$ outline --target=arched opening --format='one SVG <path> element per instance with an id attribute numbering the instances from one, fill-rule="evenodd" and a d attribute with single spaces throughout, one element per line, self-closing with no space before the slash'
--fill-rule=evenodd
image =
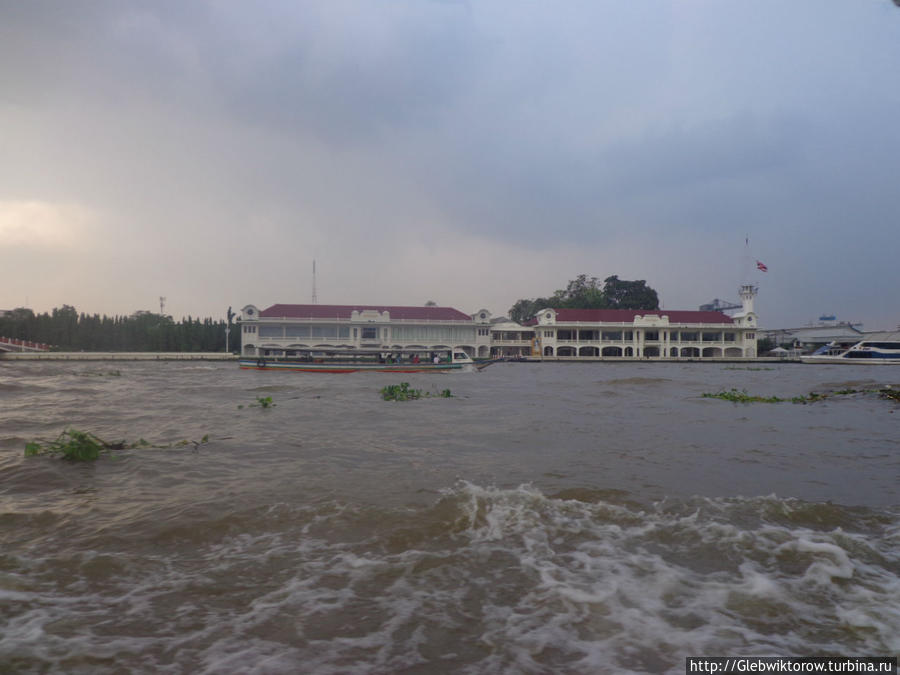
<path id="1" fill-rule="evenodd" d="M 624 354 L 625 357 L 633 357 L 634 355 L 634 351 L 633 347 L 629 346 L 625 347 Z"/>
<path id="2" fill-rule="evenodd" d="M 644 352 L 644 357 L 660 357 L 660 352 L 659 347 L 652 346 L 650 347 L 645 347 Z"/>
<path id="3" fill-rule="evenodd" d="M 603 357 L 622 357 L 622 348 L 615 346 L 607 346 L 603 348 L 601 353 Z"/>
<path id="4" fill-rule="evenodd" d="M 557 351 L 557 356 L 562 357 L 572 357 L 576 355 L 575 348 L 573 347 L 559 347 Z"/>
<path id="5" fill-rule="evenodd" d="M 678 348 L 676 347 L 671 347 L 670 350 L 670 357 L 678 357 Z"/>
<path id="6" fill-rule="evenodd" d="M 548 346 L 544 348 L 543 355 L 546 356 L 553 356 L 554 352 L 553 347 L 549 346 Z"/>
<path id="7" fill-rule="evenodd" d="M 599 354 L 599 348 L 591 346 L 584 346 L 579 349 L 579 356 L 586 357 L 597 357 Z"/>
<path id="8" fill-rule="evenodd" d="M 722 353 L 721 348 L 717 347 L 705 347 L 702 352 L 702 357 L 707 358 L 716 358 L 721 357 Z"/>
<path id="9" fill-rule="evenodd" d="M 681 349 L 681 357 L 694 358 L 700 358 L 700 352 L 699 348 L 695 347 L 685 347 Z"/>
<path id="10" fill-rule="evenodd" d="M 739 358 L 743 357 L 743 349 L 736 347 L 730 347 L 725 349 L 725 356 L 728 357 Z"/>

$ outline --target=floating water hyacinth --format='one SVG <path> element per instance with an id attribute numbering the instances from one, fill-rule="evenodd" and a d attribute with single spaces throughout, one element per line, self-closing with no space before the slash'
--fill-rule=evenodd
<path id="1" fill-rule="evenodd" d="M 703 393 L 702 398 L 715 398 L 736 403 L 751 403 L 755 402 L 770 403 L 791 402 L 797 404 L 803 404 L 821 401 L 837 396 L 845 396 L 859 394 L 878 394 L 880 398 L 896 401 L 900 401 L 900 391 L 890 386 L 882 389 L 870 390 L 863 390 L 847 389 L 826 393 L 811 392 L 806 396 L 796 396 L 788 398 L 783 398 L 776 396 L 766 396 L 751 395 L 745 390 L 738 390 L 733 388 L 715 393 Z"/>
<path id="2" fill-rule="evenodd" d="M 113 450 L 144 448 L 166 448 L 181 447 L 192 445 L 196 448 L 209 442 L 209 434 L 204 435 L 200 441 L 184 440 L 166 445 L 152 444 L 143 438 L 131 443 L 124 441 L 105 441 L 92 433 L 73 429 L 65 429 L 55 440 L 44 443 L 33 441 L 26 444 L 25 453 L 27 457 L 42 455 L 54 455 L 70 461 L 92 461 Z"/>
<path id="3" fill-rule="evenodd" d="M 387 401 L 402 401 L 433 397 L 448 398 L 453 397 L 450 389 L 441 390 L 438 394 L 432 394 L 429 392 L 422 393 L 422 390 L 416 389 L 411 389 L 409 383 L 403 382 L 397 385 L 390 385 L 383 387 L 380 393 L 383 399 Z"/>
<path id="4" fill-rule="evenodd" d="M 389 385 L 382 388 L 381 393 L 383 399 L 387 401 L 402 401 L 418 399 L 422 397 L 422 390 L 411 389 L 409 383 L 403 382 L 397 385 Z"/>
<path id="5" fill-rule="evenodd" d="M 273 401 L 272 396 L 267 396 L 263 397 L 257 397 L 257 402 L 254 404 L 250 404 L 254 407 L 260 407 L 265 409 L 273 407 L 276 405 Z"/>

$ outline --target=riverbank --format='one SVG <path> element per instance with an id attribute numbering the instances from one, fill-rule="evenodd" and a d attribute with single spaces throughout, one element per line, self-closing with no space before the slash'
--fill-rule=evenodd
<path id="1" fill-rule="evenodd" d="M 74 361 L 179 361 L 183 360 L 228 361 L 237 360 L 238 356 L 230 353 L 190 352 L 8 352 L 0 351 L 0 361 L 5 360 L 32 361 L 36 360 L 47 361 L 69 360 Z M 643 363 L 660 362 L 683 363 L 762 364 L 801 363 L 798 358 L 767 357 L 749 358 L 696 358 L 674 357 L 633 358 L 625 357 L 616 358 L 564 357 L 546 357 L 527 357 L 519 362 L 528 363 L 555 362 L 562 363 L 584 363 L 588 362 L 609 363 Z"/>
<path id="2" fill-rule="evenodd" d="M 0 361 L 115 361 L 174 361 L 191 360 L 214 361 L 227 361 L 236 360 L 237 356 L 230 353 L 188 352 L 48 352 L 0 352 Z"/>
<path id="3" fill-rule="evenodd" d="M 530 356 L 519 359 L 512 359 L 512 362 L 533 363 L 552 362 L 557 363 L 607 363 L 611 364 L 618 363 L 655 363 L 659 362 L 674 363 L 742 364 L 768 364 L 801 363 L 799 358 L 792 357 L 788 358 L 776 357 L 738 358 L 720 357 L 715 358 L 685 357 L 628 357 L 542 356 Z"/>

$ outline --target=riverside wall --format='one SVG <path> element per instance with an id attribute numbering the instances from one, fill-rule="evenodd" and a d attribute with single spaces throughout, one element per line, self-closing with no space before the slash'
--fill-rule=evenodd
<path id="1" fill-rule="evenodd" d="M 50 351 L 40 352 L 6 352 L 0 351 L 0 361 L 57 361 L 61 360 L 82 361 L 180 361 L 184 360 L 219 361 L 230 361 L 238 359 L 236 355 L 229 353 L 190 352 L 54 352 Z"/>

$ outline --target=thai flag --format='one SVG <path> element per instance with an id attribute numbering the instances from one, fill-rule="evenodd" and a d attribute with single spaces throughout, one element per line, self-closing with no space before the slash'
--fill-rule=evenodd
<path id="1" fill-rule="evenodd" d="M 767 272 L 768 270 L 767 266 L 763 263 L 757 259 L 756 263 L 757 269 L 763 272 Z"/>

